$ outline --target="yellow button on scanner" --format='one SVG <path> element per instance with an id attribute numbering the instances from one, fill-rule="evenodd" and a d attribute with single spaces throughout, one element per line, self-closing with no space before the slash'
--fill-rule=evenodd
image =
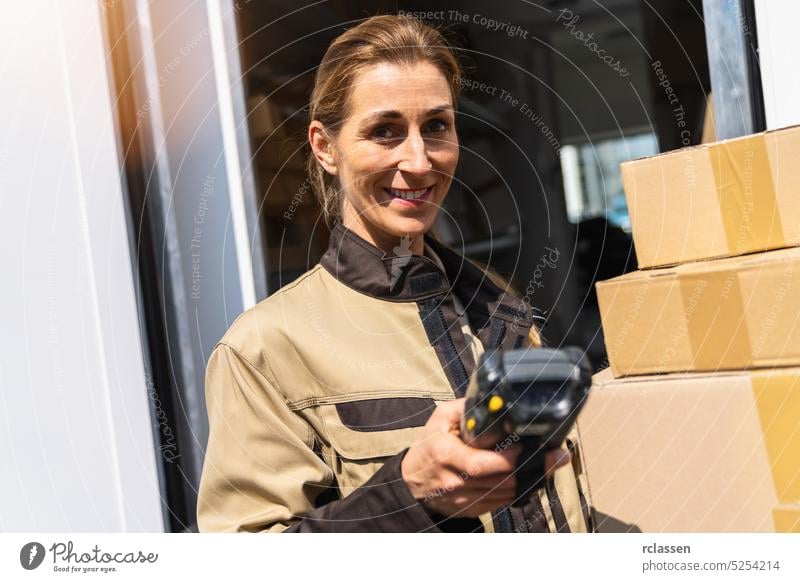
<path id="1" fill-rule="evenodd" d="M 504 401 L 501 397 L 497 395 L 493 395 L 490 399 L 488 403 L 488 408 L 489 412 L 494 413 L 500 410 L 504 406 Z"/>
<path id="2" fill-rule="evenodd" d="M 476 421 L 474 417 L 470 417 L 469 419 L 468 417 L 466 424 L 466 428 L 470 431 L 474 430 L 474 429 L 476 425 Z"/>

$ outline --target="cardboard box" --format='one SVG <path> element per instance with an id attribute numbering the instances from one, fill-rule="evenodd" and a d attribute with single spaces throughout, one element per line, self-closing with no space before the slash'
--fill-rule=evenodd
<path id="1" fill-rule="evenodd" d="M 800 150 L 800 126 L 675 151 L 621 164 L 621 172 L 629 210 L 639 268 L 679 264 L 700 259 L 715 258 L 800 245 Z"/>
<path id="2" fill-rule="evenodd" d="M 597 284 L 598 299 L 609 361 L 615 376 L 681 371 L 711 371 L 782 365 L 800 365 L 800 247 L 706 262 L 692 263 L 669 268 L 634 272 Z"/>
<path id="3" fill-rule="evenodd" d="M 589 494 L 599 531 L 688 532 L 751 532 L 800 531 L 800 377 L 800 368 L 707 374 L 690 374 L 614 379 L 607 370 L 595 376 L 593 391 L 578 421 Z"/>

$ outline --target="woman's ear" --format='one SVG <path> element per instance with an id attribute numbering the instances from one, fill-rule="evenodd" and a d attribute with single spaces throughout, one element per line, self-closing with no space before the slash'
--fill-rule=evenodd
<path id="1" fill-rule="evenodd" d="M 333 150 L 334 144 L 320 121 L 315 120 L 310 123 L 308 133 L 308 139 L 315 157 L 326 171 L 332 175 L 337 175 L 338 169 L 335 156 L 333 154 Z"/>

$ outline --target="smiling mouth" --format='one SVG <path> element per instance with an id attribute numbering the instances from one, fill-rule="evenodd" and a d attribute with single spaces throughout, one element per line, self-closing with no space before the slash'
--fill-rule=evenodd
<path id="1" fill-rule="evenodd" d="M 394 198 L 397 198 L 408 201 L 418 201 L 429 195 L 433 190 L 434 186 L 430 186 L 426 188 L 413 190 L 388 188 L 384 188 L 384 191 Z"/>

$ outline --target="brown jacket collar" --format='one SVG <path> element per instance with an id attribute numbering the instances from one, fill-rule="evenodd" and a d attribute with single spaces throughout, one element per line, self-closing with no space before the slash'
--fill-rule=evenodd
<path id="1" fill-rule="evenodd" d="M 384 300 L 399 302 L 416 302 L 453 292 L 465 306 L 471 321 L 485 320 L 490 316 L 495 316 L 515 324 L 520 328 L 530 328 L 533 322 L 532 308 L 510 292 L 506 292 L 491 281 L 478 266 L 428 234 L 424 235 L 424 242 L 432 248 L 444 265 L 445 272 L 430 258 L 418 255 L 404 256 L 389 255 L 364 239 L 338 221 L 331 232 L 329 247 L 320 261 L 321 265 L 342 283 L 362 293 Z"/>

